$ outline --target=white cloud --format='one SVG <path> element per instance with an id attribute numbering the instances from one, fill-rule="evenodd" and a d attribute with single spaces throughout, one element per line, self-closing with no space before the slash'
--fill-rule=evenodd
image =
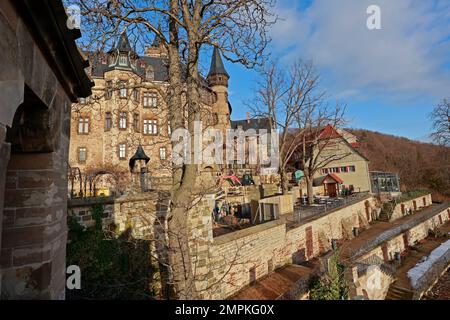
<path id="1" fill-rule="evenodd" d="M 298 57 L 311 58 L 333 86 L 334 93 L 339 96 L 354 96 L 363 97 L 369 95 L 389 96 L 393 99 L 414 99 L 419 96 L 442 97 L 450 94 L 450 0 L 315 0 L 306 10 L 298 11 L 295 1 L 281 1 L 276 9 L 278 14 L 282 19 L 272 28 L 273 48 L 283 55 L 285 60 L 291 60 Z M 368 30 L 366 26 L 367 7 L 373 3 L 381 7 L 381 30 Z"/>

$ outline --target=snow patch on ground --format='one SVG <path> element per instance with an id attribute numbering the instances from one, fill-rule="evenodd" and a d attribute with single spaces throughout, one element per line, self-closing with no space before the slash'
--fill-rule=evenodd
<path id="1" fill-rule="evenodd" d="M 450 249 L 450 240 L 443 243 L 438 247 L 432 251 L 428 257 L 424 258 L 411 269 L 409 270 L 407 274 L 411 281 L 412 287 L 416 288 L 418 282 L 427 272 L 433 265 L 437 261 L 447 253 Z"/>

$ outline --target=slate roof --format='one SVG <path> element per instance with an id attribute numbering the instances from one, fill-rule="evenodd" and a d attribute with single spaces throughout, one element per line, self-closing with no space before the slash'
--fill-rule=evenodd
<path id="1" fill-rule="evenodd" d="M 229 79 L 229 75 L 225 69 L 220 53 L 219 49 L 216 47 L 214 47 L 210 68 L 208 75 L 208 77 L 214 75 L 226 75 Z"/>
<path id="2" fill-rule="evenodd" d="M 256 118 L 252 119 L 238 120 L 231 121 L 231 127 L 232 129 L 236 129 L 241 126 L 243 130 L 253 129 L 257 130 L 261 129 L 265 129 L 269 132 L 271 131 L 269 118 Z"/>
<path id="3" fill-rule="evenodd" d="M 128 52 L 132 51 L 131 45 L 130 45 L 128 37 L 126 33 L 127 32 L 122 32 L 119 42 L 117 46 L 117 49 L 122 52 Z"/>
<path id="4" fill-rule="evenodd" d="M 146 69 L 149 65 L 153 67 L 154 77 L 154 81 L 168 81 L 168 59 L 164 57 L 153 57 L 143 56 L 138 59 L 137 62 L 136 70 L 134 70 L 138 75 L 144 77 L 146 72 Z M 104 73 L 108 71 L 114 70 L 115 68 L 120 69 L 120 67 L 112 66 L 111 68 L 109 65 L 108 58 L 106 54 L 102 54 L 96 55 L 91 54 L 92 68 L 92 76 L 97 77 L 104 77 Z M 106 65 L 101 62 L 102 58 L 106 59 Z"/>
<path id="5" fill-rule="evenodd" d="M 154 80 L 164 82 L 168 81 L 168 64 L 169 62 L 167 57 L 152 57 L 146 56 L 138 57 L 136 65 L 136 68 L 132 68 L 118 65 L 110 66 L 108 59 L 110 53 L 117 50 L 124 53 L 129 52 L 137 56 L 131 46 L 126 32 L 123 32 L 120 37 L 118 44 L 106 53 L 91 53 L 87 52 L 86 54 L 91 62 L 92 68 L 91 73 L 93 77 L 104 77 L 104 73 L 116 69 L 121 69 L 134 72 L 141 77 L 145 77 L 147 67 L 152 65 L 154 74 Z M 229 77 L 229 76 L 224 67 L 219 50 L 215 47 L 212 58 L 210 73 L 219 74 L 223 74 Z M 159 46 L 162 40 L 157 35 L 152 43 L 152 47 Z M 208 82 L 201 76 L 201 81 L 204 86 L 209 88 Z M 181 67 L 186 71 L 186 66 Z M 231 111 L 231 105 L 229 105 L 230 109 Z"/>

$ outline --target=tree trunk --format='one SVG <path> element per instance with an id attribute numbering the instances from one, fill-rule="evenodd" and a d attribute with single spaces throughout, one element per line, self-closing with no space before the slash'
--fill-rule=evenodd
<path id="1" fill-rule="evenodd" d="M 282 194 L 284 195 L 288 194 L 289 188 L 289 178 L 285 170 L 281 169 L 280 171 L 281 185 Z"/>
<path id="2" fill-rule="evenodd" d="M 189 298 L 189 282 L 191 278 L 190 262 L 188 242 L 189 231 L 187 225 L 187 204 L 190 198 L 190 188 L 186 186 L 192 186 L 192 169 L 189 171 L 189 165 L 173 165 L 172 172 L 172 183 L 170 207 L 167 220 L 168 237 L 168 253 L 167 270 L 165 270 L 167 276 L 165 285 L 168 298 L 181 299 Z M 169 33 L 170 41 L 168 45 L 169 59 L 169 115 L 172 132 L 176 129 L 185 127 L 185 113 L 179 111 L 183 109 L 182 93 L 183 89 L 181 63 L 179 50 L 178 27 L 175 21 L 169 19 Z M 179 14 L 178 0 L 170 0 L 170 8 L 175 17 Z M 174 147 L 175 143 L 174 141 L 171 146 Z"/>
<path id="3" fill-rule="evenodd" d="M 197 175 L 197 165 L 193 164 L 184 164 L 173 169 L 173 186 L 171 194 L 170 217 L 168 221 L 169 239 L 169 257 L 175 292 L 175 298 L 182 299 L 196 299 L 197 295 L 195 288 L 195 281 L 192 269 L 191 256 L 189 245 L 190 234 L 190 230 L 187 222 L 189 218 L 188 214 L 194 200 L 193 196 Z M 194 120 L 200 120 L 200 105 L 198 63 L 198 42 L 196 38 L 189 34 L 187 85 L 186 100 L 188 121 L 187 122 L 188 130 L 192 135 L 194 131 Z M 170 108 L 174 122 L 184 127 L 184 114 L 179 111 L 182 105 L 181 94 L 181 88 L 182 88 L 178 41 L 176 43 L 170 52 L 170 66 L 173 78 L 172 83 L 172 94 L 174 94 Z M 179 9 L 177 0 L 171 0 L 171 8 L 178 13 Z M 195 151 L 192 147 L 191 152 L 191 160 Z M 171 29 L 176 28 L 175 24 Z"/>

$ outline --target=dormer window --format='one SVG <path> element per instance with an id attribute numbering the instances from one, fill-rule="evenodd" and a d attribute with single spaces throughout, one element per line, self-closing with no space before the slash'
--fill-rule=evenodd
<path id="1" fill-rule="evenodd" d="M 154 70 L 152 66 L 148 66 L 146 70 L 146 79 L 150 81 L 153 81 L 154 79 Z"/>
<path id="2" fill-rule="evenodd" d="M 120 54 L 119 59 L 119 65 L 123 66 L 127 66 L 128 65 L 127 60 L 127 55 L 125 54 Z"/>
<path id="3" fill-rule="evenodd" d="M 114 54 L 112 54 L 111 56 L 110 54 L 109 60 L 109 64 L 112 65 L 116 62 L 115 61 L 116 58 Z"/>
<path id="4" fill-rule="evenodd" d="M 126 81 L 120 81 L 119 90 L 119 97 L 122 98 L 127 98 L 127 94 Z"/>

